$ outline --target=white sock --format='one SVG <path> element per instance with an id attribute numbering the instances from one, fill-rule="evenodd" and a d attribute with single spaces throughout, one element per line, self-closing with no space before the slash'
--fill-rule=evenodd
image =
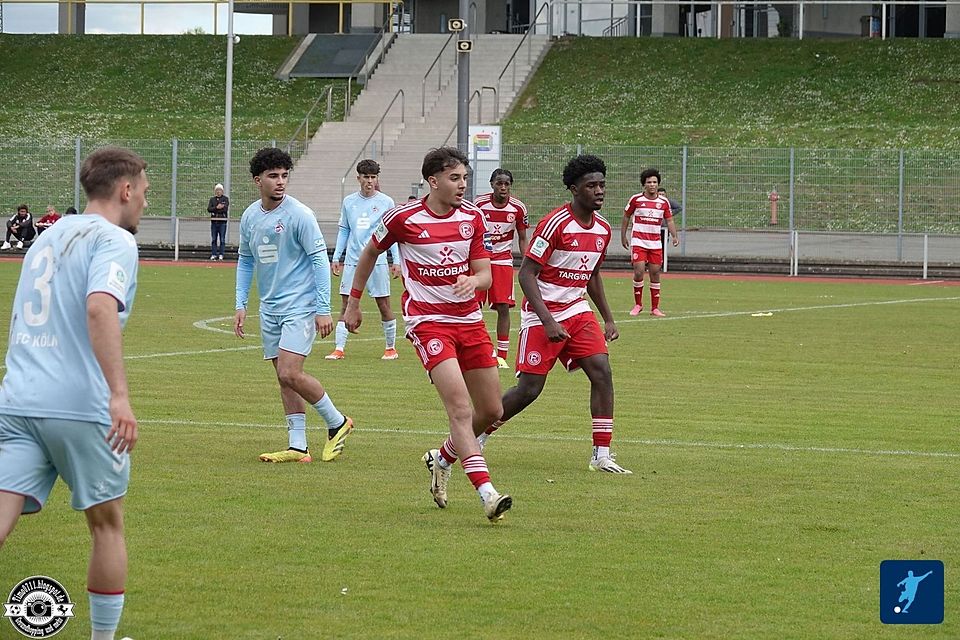
<path id="1" fill-rule="evenodd" d="M 609 458 L 610 456 L 610 447 L 598 446 L 594 448 L 593 459 Z"/>
<path id="2" fill-rule="evenodd" d="M 382 321 L 382 325 L 385 338 L 385 349 L 395 349 L 396 333 L 396 319 L 388 321 Z"/>
<path id="3" fill-rule="evenodd" d="M 484 501 L 498 494 L 491 482 L 486 482 L 476 489 Z"/>

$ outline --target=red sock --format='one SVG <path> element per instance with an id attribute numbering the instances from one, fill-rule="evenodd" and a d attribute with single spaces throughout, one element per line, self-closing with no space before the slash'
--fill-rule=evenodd
<path id="1" fill-rule="evenodd" d="M 445 461 L 451 465 L 457 461 L 458 455 L 450 437 L 448 437 L 440 448 L 440 455 Z"/>
<path id="2" fill-rule="evenodd" d="M 592 438 L 594 447 L 609 447 L 612 441 L 613 421 L 613 417 L 604 417 L 594 416 L 592 420 Z"/>
<path id="3" fill-rule="evenodd" d="M 490 477 L 485 460 L 481 454 L 476 454 L 467 457 L 461 461 L 463 467 L 466 474 L 474 487 L 478 489 L 482 484 L 490 482 Z"/>
<path id="4" fill-rule="evenodd" d="M 504 336 L 498 335 L 497 338 L 497 355 L 498 357 L 506 359 L 508 353 L 509 345 L 509 335 Z"/>
<path id="5" fill-rule="evenodd" d="M 491 435 L 499 429 L 504 423 L 504 421 L 498 420 L 485 430 L 485 435 Z"/>
<path id="6" fill-rule="evenodd" d="M 642 306 L 643 281 L 638 282 L 633 280 L 633 290 L 635 302 L 636 306 Z"/>
<path id="7" fill-rule="evenodd" d="M 661 286 L 659 282 L 651 282 L 650 286 L 651 298 L 651 305 L 652 309 L 656 309 L 659 307 L 660 299 L 660 288 Z"/>

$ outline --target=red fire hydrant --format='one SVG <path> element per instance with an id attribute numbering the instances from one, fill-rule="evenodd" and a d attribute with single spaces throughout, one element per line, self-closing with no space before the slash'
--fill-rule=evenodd
<path id="1" fill-rule="evenodd" d="M 778 224 L 778 205 L 779 195 L 775 187 L 769 194 L 770 210 L 770 218 L 769 225 L 773 226 Z"/>

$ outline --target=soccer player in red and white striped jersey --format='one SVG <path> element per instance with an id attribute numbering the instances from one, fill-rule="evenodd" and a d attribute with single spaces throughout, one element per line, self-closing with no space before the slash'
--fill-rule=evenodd
<path id="1" fill-rule="evenodd" d="M 563 171 L 563 182 L 572 194 L 572 201 L 550 213 L 537 225 L 520 268 L 519 281 L 525 297 L 521 306 L 521 325 L 517 364 L 518 383 L 503 396 L 503 417 L 478 437 L 481 443 L 506 421 L 521 412 L 537 398 L 543 390 L 547 374 L 558 360 L 568 370 L 583 369 L 591 383 L 590 408 L 592 423 L 593 452 L 588 470 L 620 474 L 633 473 L 616 463 L 610 449 L 612 437 L 614 404 L 612 375 L 606 343 L 620 337 L 606 299 L 600 269 L 612 236 L 610 224 L 597 213 L 603 205 L 606 167 L 601 159 L 591 155 L 581 155 L 571 160 Z M 584 296 L 584 292 L 592 299 L 604 320 L 603 330 Z"/>
<path id="2" fill-rule="evenodd" d="M 660 173 L 655 169 L 647 169 L 641 173 L 642 192 L 631 197 L 625 207 L 621 227 L 621 241 L 623 246 L 630 251 L 634 271 L 633 288 L 635 305 L 629 312 L 631 316 L 636 316 L 643 311 L 642 295 L 645 269 L 650 269 L 651 316 L 660 317 L 666 316 L 659 308 L 661 284 L 661 268 L 663 264 L 663 250 L 661 236 L 661 228 L 663 220 L 667 221 L 668 230 L 674 247 L 680 245 L 669 202 L 665 197 L 659 195 L 657 190 L 661 181 Z"/>
<path id="3" fill-rule="evenodd" d="M 487 518 L 495 522 L 512 506 L 511 496 L 497 492 L 490 480 L 489 472 L 475 435 L 502 415 L 501 390 L 491 345 L 475 293 L 490 287 L 490 247 L 481 211 L 463 199 L 466 185 L 468 158 L 456 148 L 443 147 L 426 153 L 421 171 L 431 190 L 426 197 L 394 208 L 384 214 L 358 261 L 344 319 L 348 330 L 355 333 L 361 322 L 359 299 L 379 255 L 397 243 L 405 289 L 401 303 L 407 334 L 440 396 L 449 418 L 450 436 L 439 450 L 430 450 L 422 457 L 431 475 L 431 494 L 439 507 L 446 507 L 446 490 L 452 464 L 461 456 L 463 469 L 480 495 Z"/>
<path id="4" fill-rule="evenodd" d="M 493 246 L 491 261 L 492 284 L 489 290 L 479 292 L 477 298 L 481 306 L 488 302 L 497 314 L 497 359 L 499 368 L 508 368 L 507 359 L 509 347 L 510 319 L 510 308 L 515 307 L 513 259 L 512 250 L 515 236 L 522 256 L 526 252 L 528 221 L 527 209 L 523 202 L 511 195 L 513 176 L 509 170 L 497 167 L 491 175 L 490 182 L 493 192 L 476 197 L 474 203 L 483 213 Z"/>

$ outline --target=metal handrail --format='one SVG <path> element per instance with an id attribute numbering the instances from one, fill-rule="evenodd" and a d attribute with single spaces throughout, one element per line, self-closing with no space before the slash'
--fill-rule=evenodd
<path id="1" fill-rule="evenodd" d="M 621 17 L 615 21 L 608 27 L 604 28 L 601 35 L 605 37 L 610 36 L 618 36 L 622 35 L 628 19 L 627 17 Z"/>
<path id="2" fill-rule="evenodd" d="M 516 56 L 520 49 L 531 34 L 536 32 L 537 23 L 538 19 L 543 11 L 551 6 L 548 2 L 542 4 L 532 20 L 529 27 L 506 64 L 498 77 L 497 84 L 497 94 L 496 111 L 498 118 L 500 113 L 499 104 L 500 86 L 502 79 L 508 68 L 513 64 L 512 90 L 516 90 L 516 66 L 515 62 Z M 532 48 L 532 41 L 529 41 L 528 48 L 528 64 L 531 64 Z"/>
<path id="3" fill-rule="evenodd" d="M 355 77 L 359 85 L 360 72 L 367 68 L 370 54 L 373 52 L 378 44 L 384 43 L 380 50 L 378 65 L 382 63 L 386 50 L 391 44 L 396 35 L 391 30 L 389 41 L 384 41 L 387 28 L 390 25 L 393 13 L 388 12 L 387 18 L 381 26 L 381 38 L 375 41 L 369 46 L 364 55 L 364 60 L 355 68 L 353 73 L 348 77 L 344 111 L 345 117 L 350 114 L 352 93 L 352 84 Z M 364 75 L 364 85 L 368 79 L 370 75 Z"/>
<path id="4" fill-rule="evenodd" d="M 327 87 L 326 92 L 319 97 L 311 107 L 291 138 L 287 143 L 285 149 L 289 152 L 294 142 L 298 137 L 302 129 L 304 141 L 305 147 L 309 142 L 309 121 L 310 117 L 325 97 L 327 103 L 326 114 L 326 121 L 330 120 L 332 116 L 332 93 L 335 85 L 331 85 Z"/>
<path id="5" fill-rule="evenodd" d="M 447 47 L 457 34 L 452 32 L 433 61 L 422 79 L 421 90 L 421 117 L 425 117 L 425 87 L 428 76 L 437 64 Z M 442 73 L 438 72 L 438 92 L 441 88 L 442 84 Z M 458 61 L 457 56 L 454 59 L 456 65 Z"/>
<path id="6" fill-rule="evenodd" d="M 380 134 L 380 148 L 382 153 L 384 146 L 384 121 L 396 102 L 398 97 L 401 99 L 401 114 L 400 123 L 405 124 L 405 94 L 403 89 L 399 89 L 374 127 L 371 133 L 361 146 L 360 150 L 351 162 L 341 179 L 341 187 L 340 200 L 342 201 L 344 196 L 345 184 L 346 179 L 354 168 L 359 159 L 364 155 L 368 144 L 373 138 L 379 128 Z"/>
<path id="7" fill-rule="evenodd" d="M 478 98 L 477 124 L 482 124 L 482 99 L 483 91 L 488 90 L 493 91 L 496 102 L 497 91 L 495 87 L 489 86 L 483 86 L 472 92 L 468 101 L 468 115 L 469 113 L 469 108 L 475 98 Z M 452 136 L 457 129 L 457 125 L 455 124 L 441 146 L 446 146 Z M 496 113 L 494 119 L 496 121 Z"/>

